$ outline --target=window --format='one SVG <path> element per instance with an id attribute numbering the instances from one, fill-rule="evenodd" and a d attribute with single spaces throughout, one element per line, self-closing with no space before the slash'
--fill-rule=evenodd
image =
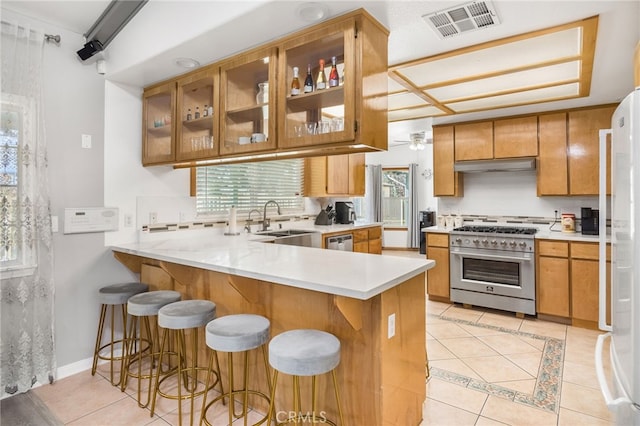
<path id="1" fill-rule="evenodd" d="M 383 220 L 385 227 L 390 228 L 396 227 L 403 228 L 407 228 L 408 214 L 409 192 L 409 172 L 408 168 L 395 168 L 391 169 L 382 169 L 382 192 L 383 214 Z"/>
<path id="2" fill-rule="evenodd" d="M 284 160 L 239 164 L 212 166 L 196 168 L 196 207 L 198 216 L 226 214 L 231 207 L 235 206 L 239 213 L 247 213 L 252 209 L 261 209 L 268 200 L 276 200 L 281 209 L 282 213 L 300 213 L 304 211 L 304 199 L 302 195 L 304 162 L 300 158 Z"/>

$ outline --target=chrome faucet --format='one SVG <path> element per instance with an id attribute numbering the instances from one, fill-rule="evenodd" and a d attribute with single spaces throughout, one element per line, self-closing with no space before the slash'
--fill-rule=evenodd
<path id="1" fill-rule="evenodd" d="M 251 215 L 253 212 L 257 212 L 258 214 L 262 213 L 257 209 L 253 209 L 249 212 L 248 217 L 244 228 L 246 232 L 251 233 L 251 225 L 252 221 L 251 219 Z"/>
<path id="2" fill-rule="evenodd" d="M 271 204 L 275 204 L 277 208 L 277 212 L 279 216 L 281 213 L 280 207 L 278 203 L 274 200 L 270 200 L 265 203 L 264 207 L 263 216 L 263 225 L 262 230 L 264 231 L 268 230 L 269 224 L 270 226 L 270 221 L 267 221 L 266 214 L 266 210 L 268 205 Z"/>

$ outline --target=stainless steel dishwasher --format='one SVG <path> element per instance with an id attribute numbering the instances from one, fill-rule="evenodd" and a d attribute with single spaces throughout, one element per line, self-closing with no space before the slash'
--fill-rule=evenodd
<path id="1" fill-rule="evenodd" d="M 350 234 L 346 234 L 344 235 L 339 235 L 327 237 L 326 242 L 326 248 L 330 250 L 353 251 L 353 236 Z"/>

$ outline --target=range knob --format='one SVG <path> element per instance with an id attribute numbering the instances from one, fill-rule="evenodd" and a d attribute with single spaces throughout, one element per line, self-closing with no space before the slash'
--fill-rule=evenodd
<path id="1" fill-rule="evenodd" d="M 512 247 L 515 248 L 517 246 L 517 242 L 516 241 L 512 241 L 508 244 Z"/>
<path id="2" fill-rule="evenodd" d="M 473 243 L 477 245 L 481 242 L 480 241 L 479 239 L 473 239 Z"/>
<path id="3" fill-rule="evenodd" d="M 482 244 L 485 246 L 486 246 L 490 243 L 489 242 L 487 239 L 483 239 L 485 240 L 482 240 Z"/>
<path id="4" fill-rule="evenodd" d="M 519 246 L 523 248 L 526 248 L 527 245 L 526 242 L 523 241 L 519 243 Z"/>
<path id="5" fill-rule="evenodd" d="M 491 245 L 496 246 L 498 245 L 496 244 L 498 244 L 496 240 L 492 240 L 491 243 Z"/>
<path id="6" fill-rule="evenodd" d="M 459 244 L 462 242 L 462 239 L 458 237 L 458 238 L 455 239 L 455 242 Z"/>
<path id="7" fill-rule="evenodd" d="M 503 239 L 500 243 L 501 246 L 505 247 L 507 244 L 508 243 L 504 240 Z"/>

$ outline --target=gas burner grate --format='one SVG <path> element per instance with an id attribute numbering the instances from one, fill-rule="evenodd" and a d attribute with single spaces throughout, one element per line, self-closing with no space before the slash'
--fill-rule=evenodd
<path id="1" fill-rule="evenodd" d="M 494 233 L 501 234 L 517 234 L 532 235 L 537 232 L 537 228 L 516 227 L 498 226 L 467 225 L 456 228 L 452 231 L 463 232 Z"/>

